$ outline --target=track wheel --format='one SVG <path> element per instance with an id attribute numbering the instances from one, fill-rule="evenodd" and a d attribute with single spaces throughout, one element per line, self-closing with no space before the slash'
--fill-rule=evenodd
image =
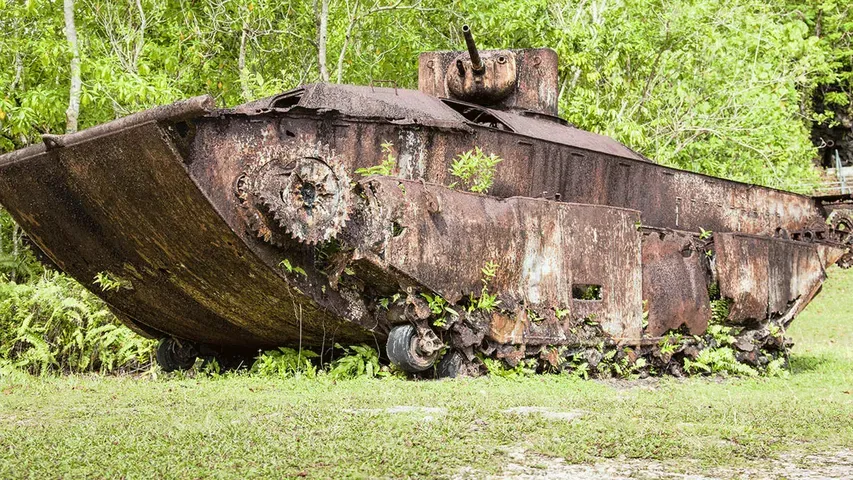
<path id="1" fill-rule="evenodd" d="M 161 368 L 165 372 L 169 372 L 177 370 L 188 370 L 194 365 L 197 354 L 196 348 L 189 342 L 181 342 L 171 337 L 167 337 L 160 340 L 156 350 L 156 359 Z"/>
<path id="2" fill-rule="evenodd" d="M 408 324 L 396 326 L 390 331 L 386 346 L 387 354 L 392 363 L 396 365 L 404 371 L 412 373 L 420 372 L 428 369 L 434 364 L 439 352 L 438 350 L 434 350 L 425 352 L 421 345 L 421 340 L 418 335 L 416 329 L 413 325 Z"/>
<path id="3" fill-rule="evenodd" d="M 455 350 L 453 350 L 446 353 L 439 362 L 436 369 L 436 374 L 438 378 L 455 378 L 459 376 L 463 368 L 465 359 L 462 353 Z"/>

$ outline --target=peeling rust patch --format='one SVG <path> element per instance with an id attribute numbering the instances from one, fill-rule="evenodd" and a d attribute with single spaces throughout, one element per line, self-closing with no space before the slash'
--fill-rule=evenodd
<path id="1" fill-rule="evenodd" d="M 691 334 L 700 334 L 706 330 L 711 313 L 708 286 L 709 267 L 704 259 L 704 252 L 695 248 L 693 237 L 672 231 L 654 231 L 644 235 L 642 256 L 643 270 L 643 299 L 647 302 L 648 322 L 646 333 L 653 337 L 657 337 L 672 329 L 676 329 L 686 324 Z"/>
<path id="2" fill-rule="evenodd" d="M 732 299 L 729 320 L 738 324 L 756 323 L 786 314 L 799 299 L 812 297 L 825 279 L 825 269 L 838 252 L 826 255 L 826 248 L 812 244 L 738 234 L 717 234 L 715 238 L 718 277 L 721 297 Z"/>

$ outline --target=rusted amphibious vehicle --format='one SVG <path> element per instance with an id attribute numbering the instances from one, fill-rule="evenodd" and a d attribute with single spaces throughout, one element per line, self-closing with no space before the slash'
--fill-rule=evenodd
<path id="1" fill-rule="evenodd" d="M 557 116 L 558 81 L 556 52 L 546 49 L 477 51 L 466 26 L 467 52 L 427 52 L 419 57 L 419 91 L 391 87 L 314 84 L 231 109 L 218 109 L 207 95 L 155 108 L 73 134 L 43 136 L 44 143 L 0 156 L 0 200 L 49 260 L 101 297 L 124 323 L 141 334 L 162 339 L 157 356 L 164 370 L 189 367 L 197 356 L 227 357 L 277 345 L 329 350 L 337 343 L 381 345 L 392 362 L 411 373 L 437 367 L 440 377 L 476 373 L 484 358 L 500 358 L 512 365 L 530 359 L 555 367 L 593 345 L 621 347 L 631 360 L 652 351 L 669 331 L 702 337 L 712 317 L 711 299 L 728 300 L 727 324 L 738 327 L 738 356 L 759 365 L 763 351 L 820 290 L 828 265 L 850 263 L 850 196 L 811 197 L 663 167 L 609 138 L 579 130 Z M 497 159 L 488 195 L 465 191 L 449 171 L 454 162 L 464 156 Z M 379 164 L 391 175 L 361 175 Z"/>

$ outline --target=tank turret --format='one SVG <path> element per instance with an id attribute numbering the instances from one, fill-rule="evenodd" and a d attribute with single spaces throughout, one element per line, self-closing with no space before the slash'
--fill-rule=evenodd
<path id="1" fill-rule="evenodd" d="M 419 58 L 419 90 L 430 95 L 467 102 L 502 110 L 530 111 L 557 116 L 557 53 L 549 48 L 526 49 L 478 50 L 469 25 L 463 25 L 462 30 L 468 51 L 439 51 L 422 53 Z"/>

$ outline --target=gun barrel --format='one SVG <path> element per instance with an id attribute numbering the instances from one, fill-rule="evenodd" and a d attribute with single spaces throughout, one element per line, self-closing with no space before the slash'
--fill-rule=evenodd
<path id="1" fill-rule="evenodd" d="M 463 25 L 462 30 L 464 36 L 471 60 L 474 73 L 480 74 L 484 72 L 485 68 L 475 44 L 469 25 Z"/>

